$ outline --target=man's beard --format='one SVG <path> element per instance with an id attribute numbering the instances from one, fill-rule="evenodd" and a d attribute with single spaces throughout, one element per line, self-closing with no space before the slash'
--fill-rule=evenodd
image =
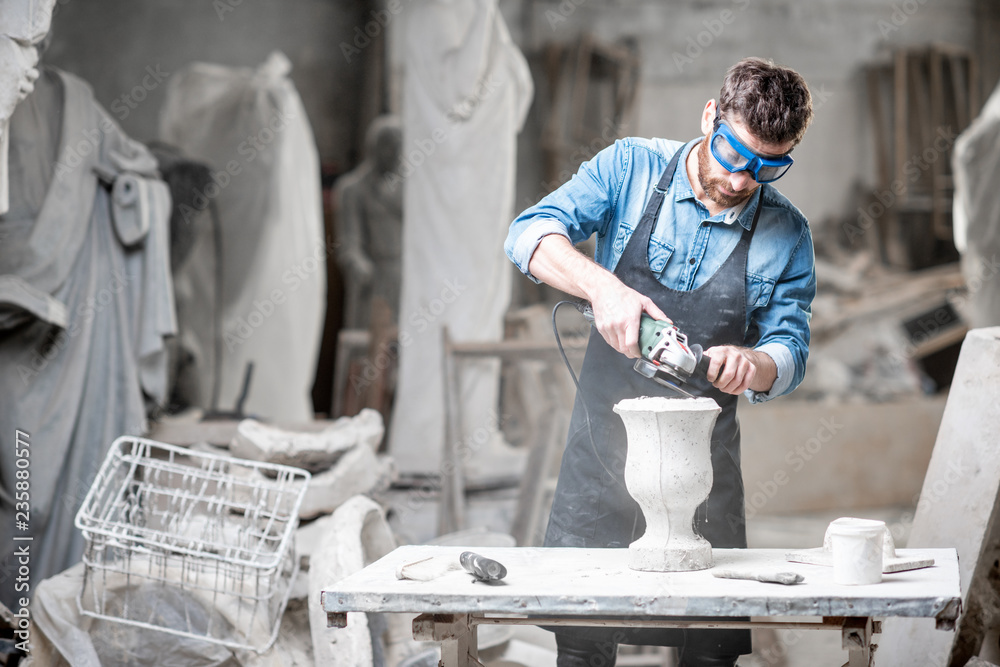
<path id="1" fill-rule="evenodd" d="M 754 192 L 758 186 L 730 195 L 724 193 L 721 188 L 729 188 L 728 180 L 712 178 L 710 171 L 710 159 L 708 143 L 709 139 L 706 138 L 700 142 L 698 149 L 698 180 L 707 197 L 717 204 L 726 208 L 734 207 L 747 200 Z"/>

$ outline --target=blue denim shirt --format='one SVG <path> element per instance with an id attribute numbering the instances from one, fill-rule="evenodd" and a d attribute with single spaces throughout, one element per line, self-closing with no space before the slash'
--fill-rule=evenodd
<path id="1" fill-rule="evenodd" d="M 597 233 L 596 261 L 613 272 L 656 184 L 672 155 L 685 144 L 661 139 L 626 138 L 605 149 L 580 167 L 572 179 L 517 217 L 511 225 L 504 250 L 523 273 L 536 282 L 528 269 L 529 261 L 542 236 L 560 233 L 576 244 Z M 751 402 L 760 402 L 791 392 L 803 379 L 808 354 L 810 307 L 816 291 L 813 246 L 808 223 L 803 214 L 772 186 L 763 184 L 763 207 L 748 255 L 746 280 L 748 344 L 774 358 L 778 377 L 768 392 L 746 392 Z M 744 228 L 749 228 L 758 202 L 756 194 L 741 206 L 712 216 L 696 198 L 684 167 L 687 152 L 683 153 L 652 234 L 648 254 L 650 268 L 663 284 L 677 290 L 697 289 L 718 270 L 736 246 Z"/>

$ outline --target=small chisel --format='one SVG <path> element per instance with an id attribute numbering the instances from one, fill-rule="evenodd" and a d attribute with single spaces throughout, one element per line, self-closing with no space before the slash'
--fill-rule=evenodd
<path id="1" fill-rule="evenodd" d="M 460 562 L 465 571 L 469 572 L 478 580 L 486 582 L 496 581 L 504 578 L 507 573 L 506 569 L 501 563 L 470 551 L 467 551 L 460 554 Z"/>
<path id="2" fill-rule="evenodd" d="M 723 578 L 753 580 L 768 583 L 775 583 L 787 585 L 791 585 L 801 583 L 804 579 L 803 575 L 792 572 L 756 572 L 728 570 L 717 570 L 713 572 L 714 577 Z"/>

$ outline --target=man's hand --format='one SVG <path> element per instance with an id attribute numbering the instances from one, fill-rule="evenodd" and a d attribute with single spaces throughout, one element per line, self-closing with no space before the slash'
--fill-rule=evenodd
<path id="1" fill-rule="evenodd" d="M 606 342 L 619 352 L 631 358 L 639 358 L 638 334 L 641 315 L 644 311 L 657 320 L 670 320 L 651 299 L 628 287 L 611 272 L 597 264 L 577 251 L 566 237 L 556 234 L 550 234 L 543 237 L 534 252 L 529 264 L 529 270 L 538 279 L 569 294 L 586 299 L 592 304 L 597 328 Z"/>
<path id="2" fill-rule="evenodd" d="M 749 389 L 761 392 L 769 391 L 777 375 L 777 369 L 774 361 L 768 354 L 748 348 L 733 346 L 715 346 L 704 352 L 711 360 L 706 376 L 713 385 L 724 393 L 738 395 Z"/>
<path id="3" fill-rule="evenodd" d="M 670 320 L 651 299 L 624 284 L 614 276 L 610 276 L 592 296 L 592 303 L 595 319 L 595 325 L 606 342 L 616 350 L 630 358 L 638 358 L 640 354 L 638 342 L 640 320 L 643 312 L 658 320 Z"/>

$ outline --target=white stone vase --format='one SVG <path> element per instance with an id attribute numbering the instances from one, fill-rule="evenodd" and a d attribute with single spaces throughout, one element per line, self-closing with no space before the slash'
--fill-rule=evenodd
<path id="1" fill-rule="evenodd" d="M 646 521 L 646 533 L 629 546 L 629 567 L 634 570 L 651 571 L 689 571 L 709 568 L 713 564 L 711 544 L 695 532 L 693 523 L 696 510 L 708 497 L 713 481 L 711 453 L 711 436 L 720 408 L 712 398 L 679 398 L 644 397 L 624 400 L 613 407 L 623 420 L 627 435 L 627 456 L 624 476 L 627 490 L 640 506 Z"/>

